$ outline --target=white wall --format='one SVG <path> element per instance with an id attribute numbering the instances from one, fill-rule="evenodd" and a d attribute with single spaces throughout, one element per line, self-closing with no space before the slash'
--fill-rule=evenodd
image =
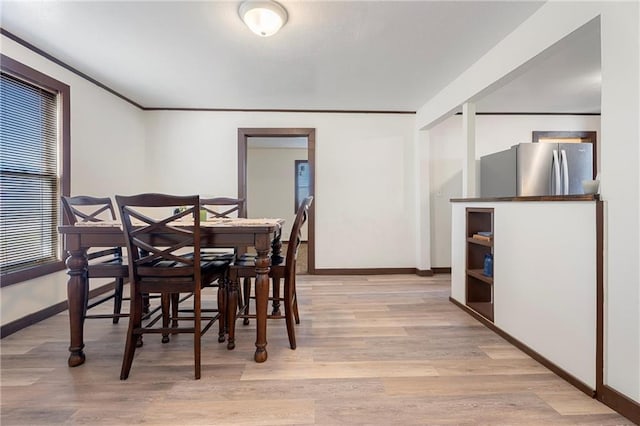
<path id="1" fill-rule="evenodd" d="M 639 2 L 547 2 L 526 21 L 418 111 L 416 121 L 419 129 L 429 129 L 447 117 L 457 107 L 467 101 L 482 95 L 483 91 L 579 27 L 600 16 L 601 30 L 602 74 L 601 159 L 601 197 L 606 202 L 605 225 L 605 384 L 640 403 L 640 281 L 640 269 L 637 265 L 640 253 L 640 180 L 637 161 L 640 157 L 640 99 L 638 95 L 640 85 Z"/>
<path id="2" fill-rule="evenodd" d="M 303 127 L 316 129 L 316 197 L 314 201 L 316 216 L 316 268 L 391 268 L 415 267 L 415 213 L 414 115 L 392 114 L 341 114 L 143 111 L 3 37 L 2 53 L 44 72 L 71 85 L 72 195 L 86 193 L 96 195 L 131 194 L 141 192 L 163 192 L 180 194 L 237 195 L 237 129 L 255 127 Z M 61 272 L 2 289 L 2 325 L 66 299 L 66 273 Z M 92 288 L 103 283 L 93 280 Z"/>
<path id="3" fill-rule="evenodd" d="M 135 172 L 132 166 L 143 159 L 145 130 L 141 110 L 14 42 L 2 35 L 0 47 L 3 54 L 69 85 L 71 97 L 71 195 L 86 194 L 98 196 L 111 196 L 116 193 L 127 191 L 134 192 L 143 188 L 144 174 Z M 67 275 L 63 271 L 25 282 L 5 287 L 0 290 L 1 299 L 0 316 L 3 325 L 67 299 Z M 92 288 L 102 283 L 94 280 Z"/>
<path id="4" fill-rule="evenodd" d="M 603 6 L 602 23 L 602 127 L 601 193 L 606 203 L 605 224 L 605 290 L 606 294 L 605 315 L 605 383 L 640 403 L 640 270 L 637 266 L 640 255 L 640 189 L 639 163 L 633 160 L 640 158 L 640 59 L 639 2 L 633 2 L 621 7 Z"/>
<path id="5" fill-rule="evenodd" d="M 291 148 L 255 148 L 249 147 L 247 151 L 247 207 L 248 217 L 256 218 L 275 217 L 285 219 L 285 225 L 282 230 L 282 240 L 288 240 L 295 217 L 295 160 L 307 160 L 307 150 Z M 302 235 L 303 240 L 307 240 L 306 223 Z"/>
<path id="6" fill-rule="evenodd" d="M 432 267 L 451 267 L 451 248 L 452 216 L 450 198 L 462 198 L 462 170 L 464 162 L 464 146 L 466 142 L 463 138 L 462 116 L 453 116 L 429 131 L 429 164 L 428 162 L 430 184 L 429 193 L 431 263 Z"/>
<path id="7" fill-rule="evenodd" d="M 148 186 L 154 190 L 178 193 L 237 195 L 237 128 L 316 128 L 315 232 L 316 268 L 392 268 L 415 267 L 416 218 L 414 115 L 385 114 L 240 112 L 195 112 L 147 111 L 147 164 Z"/>
<path id="8" fill-rule="evenodd" d="M 462 174 L 465 141 L 462 126 L 462 116 L 455 114 L 428 130 L 430 157 L 429 165 L 430 177 L 431 245 L 432 267 L 451 267 L 451 207 L 449 199 L 462 197 Z M 507 149 L 516 143 L 531 142 L 532 131 L 563 130 L 583 130 L 596 131 L 599 139 L 600 135 L 600 116 L 564 115 L 560 116 L 520 115 L 476 115 L 476 159 L 493 152 Z"/>

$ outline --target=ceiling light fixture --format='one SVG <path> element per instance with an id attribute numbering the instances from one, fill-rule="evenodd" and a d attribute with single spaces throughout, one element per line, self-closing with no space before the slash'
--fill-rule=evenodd
<path id="1" fill-rule="evenodd" d="M 286 9 L 277 2 L 270 0 L 246 0 L 239 6 L 239 13 L 240 17 L 251 30 L 251 31 L 260 36 L 267 37 L 274 34 L 287 22 L 288 16 Z"/>

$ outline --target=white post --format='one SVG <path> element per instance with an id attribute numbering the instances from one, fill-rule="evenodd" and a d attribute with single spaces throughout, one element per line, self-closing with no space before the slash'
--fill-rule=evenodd
<path id="1" fill-rule="evenodd" d="M 429 165 L 430 155 L 430 146 L 429 131 L 425 130 L 417 130 L 414 139 L 416 142 L 416 173 L 417 225 L 417 232 L 418 234 L 416 251 L 417 255 L 416 262 L 417 268 L 419 272 L 426 272 L 431 270 L 431 228 L 430 205 L 430 169 Z"/>
<path id="2" fill-rule="evenodd" d="M 462 194 L 463 198 L 475 197 L 477 195 L 476 178 L 476 165 L 475 126 L 476 108 L 475 103 L 468 102 L 463 104 L 463 139 L 465 143 L 463 171 Z"/>

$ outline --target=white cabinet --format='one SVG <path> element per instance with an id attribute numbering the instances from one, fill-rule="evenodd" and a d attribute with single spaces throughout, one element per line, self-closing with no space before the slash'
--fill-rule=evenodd
<path id="1" fill-rule="evenodd" d="M 596 280 L 597 276 L 596 229 L 596 201 L 513 201 L 488 203 L 472 202 L 454 202 L 452 207 L 452 282 L 451 297 L 460 303 L 468 305 L 469 301 L 465 299 L 466 234 L 465 212 L 467 207 L 493 209 L 494 232 L 493 323 L 497 327 L 591 388 L 595 390 L 596 330 Z"/>

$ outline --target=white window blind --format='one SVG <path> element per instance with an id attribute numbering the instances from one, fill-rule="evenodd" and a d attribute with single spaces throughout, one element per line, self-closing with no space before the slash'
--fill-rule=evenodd
<path id="1" fill-rule="evenodd" d="M 0 266 L 3 274 L 19 271 L 60 260 L 60 253 L 57 228 L 59 220 L 60 179 L 58 169 L 58 118 L 57 95 L 48 91 L 20 80 L 2 72 L 0 87 L 0 187 L 1 191 L 0 218 Z"/>

